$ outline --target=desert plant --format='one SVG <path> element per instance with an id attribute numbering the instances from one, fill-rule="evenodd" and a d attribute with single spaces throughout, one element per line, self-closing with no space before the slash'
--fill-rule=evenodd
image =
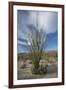
<path id="1" fill-rule="evenodd" d="M 37 19 L 36 26 L 34 24 L 28 25 L 28 27 L 30 31 L 28 34 L 28 41 L 27 42 L 29 46 L 30 58 L 32 61 L 32 63 L 35 69 L 38 70 L 39 66 L 39 63 L 42 58 L 43 53 L 44 55 L 44 51 L 46 44 L 46 33 L 44 29 L 43 30 L 43 26 L 40 28 L 39 29 L 38 21 Z"/>
<path id="2" fill-rule="evenodd" d="M 42 56 L 44 52 L 46 39 L 46 33 L 45 32 L 41 27 L 40 31 L 36 28 L 38 27 L 30 26 L 33 30 L 34 29 L 33 31 L 29 32 L 28 37 L 28 44 L 30 44 L 29 50 L 30 52 L 30 59 L 31 59 L 33 64 L 36 69 L 38 69 L 40 60 L 41 60 Z"/>

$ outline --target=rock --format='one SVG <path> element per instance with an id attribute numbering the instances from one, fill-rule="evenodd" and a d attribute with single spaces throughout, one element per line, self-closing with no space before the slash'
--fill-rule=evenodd
<path id="1" fill-rule="evenodd" d="M 48 65 L 47 69 L 47 73 L 52 73 L 57 72 L 58 68 L 57 64 L 52 64 Z"/>

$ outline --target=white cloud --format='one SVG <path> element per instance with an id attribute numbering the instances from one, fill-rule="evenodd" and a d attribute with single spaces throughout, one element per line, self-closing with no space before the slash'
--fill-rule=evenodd
<path id="1" fill-rule="evenodd" d="M 28 43 L 18 40 L 18 44 L 21 45 L 26 45 Z"/>
<path id="2" fill-rule="evenodd" d="M 46 32 L 47 33 L 51 33 L 56 31 L 57 29 L 57 17 L 58 17 L 56 12 L 38 12 L 38 16 L 36 11 L 30 11 L 29 22 L 29 23 L 34 24 L 36 24 L 36 18 L 38 18 L 39 29 L 40 28 L 43 26 L 43 27 Z"/>

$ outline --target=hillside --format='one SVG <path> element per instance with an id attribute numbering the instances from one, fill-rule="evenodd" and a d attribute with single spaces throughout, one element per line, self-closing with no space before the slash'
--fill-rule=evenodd
<path id="1" fill-rule="evenodd" d="M 57 55 L 57 51 L 56 50 L 52 50 L 52 51 L 45 52 L 43 55 L 44 58 L 48 57 L 48 58 L 52 57 L 50 58 L 55 58 L 59 55 Z M 18 56 L 18 60 L 22 60 L 20 59 L 24 60 L 28 60 L 29 58 L 29 53 L 19 53 Z"/>

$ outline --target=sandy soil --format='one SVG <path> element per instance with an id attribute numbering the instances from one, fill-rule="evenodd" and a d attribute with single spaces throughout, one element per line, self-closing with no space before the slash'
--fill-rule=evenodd
<path id="1" fill-rule="evenodd" d="M 31 69 L 31 65 L 33 65 L 29 63 L 29 59 L 26 64 L 27 65 L 26 68 L 21 68 L 21 67 L 23 64 L 21 60 L 18 61 L 18 65 L 17 68 L 18 66 L 17 70 L 18 69 L 17 73 L 18 77 L 17 75 L 18 79 L 18 80 L 25 79 L 31 79 L 44 78 L 56 78 L 57 77 L 57 73 L 58 67 L 57 66 L 58 64 L 57 63 L 49 65 L 51 64 L 49 64 L 47 69 L 47 73 L 43 75 L 38 75 L 32 74 Z M 44 63 L 45 65 L 45 62 L 42 61 L 42 65 Z"/>
<path id="2" fill-rule="evenodd" d="M 31 79 L 44 78 L 56 78 L 57 76 L 57 72 L 49 73 L 47 73 L 43 75 L 38 75 L 32 74 L 30 68 L 26 68 L 28 69 L 19 69 L 18 72 L 18 80 L 23 79 Z"/>

